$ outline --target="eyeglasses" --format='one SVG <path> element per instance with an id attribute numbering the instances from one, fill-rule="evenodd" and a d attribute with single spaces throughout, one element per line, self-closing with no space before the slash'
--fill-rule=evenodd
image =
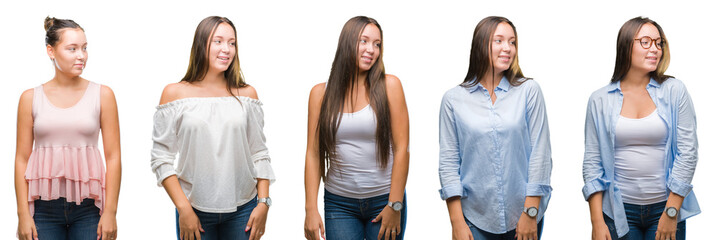
<path id="1" fill-rule="evenodd" d="M 644 36 L 644 37 L 637 39 L 633 39 L 639 41 L 640 44 L 642 48 L 647 49 L 649 49 L 652 45 L 652 43 L 654 43 L 657 49 L 660 50 L 662 49 L 664 43 L 663 42 L 661 38 L 653 39 L 652 38 L 648 36 Z"/>

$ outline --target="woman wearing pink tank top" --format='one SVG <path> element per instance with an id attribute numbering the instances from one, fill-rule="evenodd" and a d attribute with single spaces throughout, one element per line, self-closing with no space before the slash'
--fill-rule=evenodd
<path id="1" fill-rule="evenodd" d="M 111 240 L 117 238 L 116 213 L 121 174 L 119 128 L 117 108 L 113 92 L 110 88 L 79 77 L 87 63 L 87 42 L 83 29 L 74 21 L 47 17 L 45 21 L 47 53 L 55 69 L 55 77 L 42 85 L 25 91 L 21 96 L 18 109 L 17 140 L 15 178 L 18 218 L 18 236 L 20 240 L 41 239 L 70 239 L 74 240 L 99 239 Z M 100 129 L 102 133 L 107 170 L 105 171 L 97 144 Z"/>

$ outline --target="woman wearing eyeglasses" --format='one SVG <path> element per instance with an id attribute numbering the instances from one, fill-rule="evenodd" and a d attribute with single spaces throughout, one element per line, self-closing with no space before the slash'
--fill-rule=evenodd
<path id="1" fill-rule="evenodd" d="M 664 74 L 670 59 L 668 42 L 661 27 L 655 22 L 647 18 L 637 17 L 626 22 L 619 31 L 617 42 L 617 54 L 615 68 L 610 84 L 594 92 L 589 99 L 585 127 L 585 150 L 583 166 L 584 187 L 583 194 L 589 203 L 592 225 L 592 239 L 685 240 L 685 219 L 701 212 L 693 192 L 691 183 L 698 158 L 697 153 L 696 119 L 691 99 L 683 83 L 679 80 Z"/>

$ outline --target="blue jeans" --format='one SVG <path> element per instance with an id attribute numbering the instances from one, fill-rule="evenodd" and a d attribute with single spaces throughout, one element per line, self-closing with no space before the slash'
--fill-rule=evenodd
<path id="1" fill-rule="evenodd" d="M 665 208 L 666 202 L 654 203 L 656 204 L 644 205 L 624 204 L 627 220 L 629 227 L 629 232 L 623 238 L 617 238 L 615 223 L 612 219 L 605 215 L 604 216 L 605 222 L 609 229 L 612 239 L 629 240 L 650 240 L 655 239 L 655 237 L 659 221 Z M 676 240 L 685 240 L 685 220 L 677 223 Z"/>
<path id="2" fill-rule="evenodd" d="M 386 206 L 388 202 L 389 194 L 363 199 L 358 199 L 339 196 L 324 190 L 324 204 L 325 222 L 326 238 L 332 240 L 361 240 L 366 239 L 370 240 L 377 239 L 381 226 L 381 222 L 372 222 Z M 400 234 L 397 235 L 399 239 L 403 239 L 406 227 L 407 211 L 407 199 L 405 194 L 403 200 L 403 208 L 401 212 Z"/>
<path id="3" fill-rule="evenodd" d="M 257 200 L 255 196 L 254 199 L 243 205 L 237 207 L 237 211 L 228 213 L 211 213 L 200 211 L 194 208 L 193 209 L 199 220 L 204 231 L 201 235 L 201 240 L 214 240 L 218 239 L 227 240 L 244 240 L 249 239 L 251 231 L 244 232 L 253 209 L 257 206 Z M 176 210 L 176 223 L 177 239 L 180 240 L 179 214 Z"/>
<path id="4" fill-rule="evenodd" d="M 38 238 L 44 240 L 96 240 L 98 224 L 100 219 L 99 210 L 96 206 L 93 199 L 84 199 L 79 206 L 74 202 L 67 202 L 65 198 L 59 198 L 59 199 L 47 201 L 43 200 L 35 200 L 35 207 L 34 220 L 38 234 Z"/>
<path id="5" fill-rule="evenodd" d="M 477 240 L 514 240 L 516 235 L 516 229 L 507 232 L 502 234 L 495 234 L 484 231 L 478 228 L 472 224 L 469 220 L 465 219 L 465 220 L 469 227 L 474 239 Z M 541 239 L 541 233 L 542 233 L 544 217 L 537 224 L 537 229 L 538 239 Z"/>

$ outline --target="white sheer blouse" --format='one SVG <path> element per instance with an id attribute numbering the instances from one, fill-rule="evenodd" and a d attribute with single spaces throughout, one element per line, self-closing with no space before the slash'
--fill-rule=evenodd
<path id="1" fill-rule="evenodd" d="M 257 178 L 275 180 L 263 132 L 263 115 L 262 104 L 259 100 L 241 96 L 237 99 L 233 97 L 186 98 L 159 105 L 154 116 L 153 145 L 151 152 L 151 166 L 157 178 L 159 187 L 165 178 L 175 174 L 178 178 L 182 189 L 193 207 L 201 211 L 215 213 L 226 213 L 236 211 L 237 207 L 248 202 L 257 195 Z"/>

